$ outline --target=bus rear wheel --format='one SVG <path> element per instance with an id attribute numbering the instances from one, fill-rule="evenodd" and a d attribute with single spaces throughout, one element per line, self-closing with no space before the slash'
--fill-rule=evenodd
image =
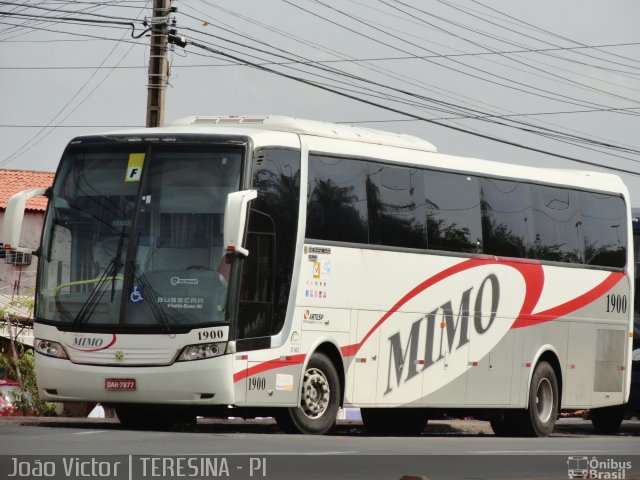
<path id="1" fill-rule="evenodd" d="M 287 433 L 324 434 L 334 426 L 341 399 L 340 381 L 336 369 L 330 359 L 322 353 L 316 352 L 311 357 L 308 363 L 302 380 L 300 405 L 296 407 L 280 409 L 274 414 L 277 422 L 281 429 Z"/>
<path id="2" fill-rule="evenodd" d="M 532 376 L 529 392 L 529 408 L 522 413 L 520 432 L 523 436 L 530 436 L 545 437 L 551 434 L 555 426 L 555 422 L 558 411 L 559 401 L 557 378 L 553 368 L 547 361 L 542 361 L 537 364 Z"/>
<path id="3" fill-rule="evenodd" d="M 364 426 L 369 433 L 376 435 L 408 435 L 413 436 L 418 435 L 425 429 L 427 421 L 427 417 L 423 409 L 415 408 L 362 408 L 361 413 Z"/>

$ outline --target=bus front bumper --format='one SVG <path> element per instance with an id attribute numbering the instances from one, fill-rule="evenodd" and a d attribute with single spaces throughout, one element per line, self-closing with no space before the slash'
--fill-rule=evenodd
<path id="1" fill-rule="evenodd" d="M 192 405 L 230 405 L 235 404 L 231 354 L 209 359 L 174 363 L 168 366 L 137 367 L 85 365 L 75 364 L 65 359 L 54 358 L 36 353 L 36 372 L 39 392 L 42 400 L 58 402 L 140 403 L 149 404 Z"/>

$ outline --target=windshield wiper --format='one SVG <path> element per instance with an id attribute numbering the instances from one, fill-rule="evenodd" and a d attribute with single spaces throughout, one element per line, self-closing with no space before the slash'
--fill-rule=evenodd
<path id="1" fill-rule="evenodd" d="M 149 307 L 152 311 L 154 317 L 157 321 L 163 333 L 170 335 L 173 333 L 172 325 L 166 313 L 158 304 L 155 299 L 159 298 L 158 297 L 157 293 L 149 281 L 144 278 L 144 275 L 139 275 L 138 278 L 144 289 L 148 294 L 144 295 L 151 300 L 147 300 Z"/>
<path id="2" fill-rule="evenodd" d="M 90 315 L 102 298 L 104 294 L 103 288 L 110 279 L 115 281 L 117 272 L 115 263 L 111 261 L 101 276 L 96 280 L 96 285 L 85 302 L 83 304 L 73 321 L 72 326 L 74 330 L 80 325 L 86 322 Z"/>
<path id="3" fill-rule="evenodd" d="M 111 295 L 111 302 L 113 302 L 115 295 L 115 282 L 119 279 L 117 275 L 122 265 L 121 258 L 124 243 L 125 233 L 125 229 L 123 226 L 119 239 L 115 255 L 110 261 L 103 273 L 97 280 L 96 285 L 87 299 L 83 304 L 73 321 L 72 326 L 74 330 L 87 321 L 89 317 L 104 295 L 103 287 L 110 279 L 112 284 Z"/>

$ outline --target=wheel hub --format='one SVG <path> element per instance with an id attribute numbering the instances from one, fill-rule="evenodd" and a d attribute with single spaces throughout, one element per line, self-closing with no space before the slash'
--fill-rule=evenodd
<path id="1" fill-rule="evenodd" d="M 306 372 L 303 380 L 301 406 L 303 412 L 309 418 L 315 419 L 321 417 L 326 411 L 329 404 L 330 392 L 329 383 L 323 372 L 317 369 L 313 368 Z"/>
<path id="2" fill-rule="evenodd" d="M 541 422 L 546 423 L 550 419 L 553 408 L 553 390 L 550 381 L 546 378 L 542 378 L 538 384 L 536 395 L 536 410 L 538 417 Z"/>

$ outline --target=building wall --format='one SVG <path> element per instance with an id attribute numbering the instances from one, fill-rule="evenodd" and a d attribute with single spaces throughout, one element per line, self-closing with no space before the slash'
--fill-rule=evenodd
<path id="1" fill-rule="evenodd" d="M 0 294 L 5 295 L 12 295 L 14 292 L 14 287 L 19 280 L 20 286 L 20 290 L 14 293 L 22 295 L 33 295 L 35 286 L 37 263 L 37 257 L 33 256 L 31 265 L 14 265 L 6 264 L 4 259 L 0 259 Z M 43 220 L 43 213 L 25 212 L 20 242 L 20 246 L 34 249 L 38 247 L 40 243 Z M 4 211 L 0 211 L 0 243 L 4 243 L 3 229 L 4 217 Z"/>

